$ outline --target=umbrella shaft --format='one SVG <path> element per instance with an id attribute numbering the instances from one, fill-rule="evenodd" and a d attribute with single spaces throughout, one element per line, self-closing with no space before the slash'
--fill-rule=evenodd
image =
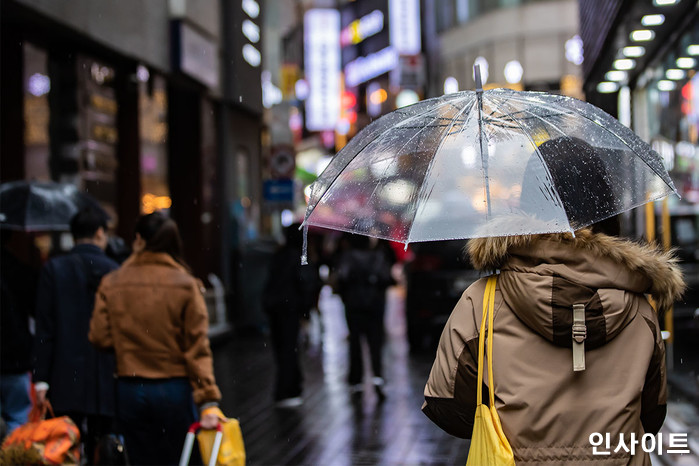
<path id="1" fill-rule="evenodd" d="M 479 129 L 479 139 L 481 159 L 484 172 L 485 187 L 486 193 L 486 203 L 488 211 L 488 217 L 492 216 L 490 201 L 490 193 L 488 169 L 488 155 L 486 151 L 484 151 L 484 144 L 482 118 L 482 93 L 477 93 L 479 118 L 478 117 Z"/>

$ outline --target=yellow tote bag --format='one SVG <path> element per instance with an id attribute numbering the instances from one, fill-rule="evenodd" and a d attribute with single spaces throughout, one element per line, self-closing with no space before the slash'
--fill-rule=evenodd
<path id="1" fill-rule="evenodd" d="M 246 462 L 246 456 L 242 434 L 238 419 L 230 418 L 226 421 L 221 423 L 223 435 L 216 463 L 217 466 L 244 466 Z M 216 430 L 200 430 L 197 437 L 202 458 L 204 464 L 209 464 L 210 460 L 210 456 L 214 445 Z"/>
<path id="2" fill-rule="evenodd" d="M 472 466 L 515 465 L 512 449 L 503 431 L 495 405 L 492 360 L 494 302 L 496 276 L 492 276 L 487 280 L 483 303 L 483 315 L 479 338 L 477 393 L 477 402 L 470 448 L 466 466 Z M 489 407 L 482 404 L 483 362 L 484 350 L 484 329 L 486 325 L 486 318 L 488 323 L 487 327 L 488 357 Z"/>

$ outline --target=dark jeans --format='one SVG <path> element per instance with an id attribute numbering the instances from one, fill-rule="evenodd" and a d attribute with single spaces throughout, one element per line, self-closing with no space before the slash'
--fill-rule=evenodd
<path id="1" fill-rule="evenodd" d="M 91 415 L 75 412 L 60 412 L 56 411 L 56 416 L 61 416 L 66 415 L 70 417 L 76 425 L 80 431 L 80 435 L 81 441 L 84 446 L 84 453 L 87 464 L 94 464 L 95 454 L 96 447 L 101 437 L 110 433 L 114 433 L 114 418 L 108 416 L 98 415 Z"/>
<path id="2" fill-rule="evenodd" d="M 117 416 L 120 430 L 124 437 L 125 445 L 131 464 L 143 465 L 178 464 L 188 429 L 197 417 L 196 410 L 192 397 L 192 392 L 189 382 L 186 378 L 152 379 L 121 377 L 117 383 L 118 403 L 119 411 Z M 192 455 L 193 461 L 196 457 L 196 445 Z"/>
<path id="3" fill-rule="evenodd" d="M 369 346 L 373 375 L 376 377 L 382 377 L 382 350 L 384 334 L 384 312 L 383 308 L 377 308 L 372 312 L 353 310 L 355 309 L 346 309 L 346 317 L 348 325 L 349 335 L 349 346 L 350 368 L 348 379 L 348 384 L 353 385 L 362 383 L 363 373 L 363 363 L 361 347 L 361 336 L 365 335 Z"/>
<path id="4" fill-rule="evenodd" d="M 270 313 L 269 317 L 271 336 L 277 370 L 274 396 L 277 401 L 288 398 L 300 396 L 302 392 L 302 377 L 299 360 L 299 351 L 298 344 L 300 325 L 299 313 L 287 309 L 283 311 Z"/>

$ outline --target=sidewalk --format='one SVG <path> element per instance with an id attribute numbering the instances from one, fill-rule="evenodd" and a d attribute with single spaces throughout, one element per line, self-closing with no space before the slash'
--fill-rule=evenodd
<path id="1" fill-rule="evenodd" d="M 322 313 L 309 333 L 309 344 L 302 356 L 304 378 L 304 405 L 294 409 L 275 408 L 272 398 L 275 368 L 271 349 L 267 338 L 260 335 L 245 336 L 225 334 L 212 338 L 216 377 L 223 394 L 222 409 L 228 415 L 239 418 L 250 465 L 300 464 L 305 465 L 355 465 L 359 464 L 404 465 L 442 465 L 465 464 L 468 451 L 468 442 L 445 434 L 422 414 L 423 390 L 433 359 L 433 354 L 409 354 L 406 338 L 406 322 L 402 309 L 404 297 L 399 287 L 392 289 L 388 301 L 385 322 L 387 331 L 384 355 L 387 400 L 381 404 L 373 392 L 368 392 L 362 401 L 352 402 L 345 381 L 347 366 L 347 331 L 342 303 L 326 286 L 321 295 L 320 305 Z M 663 454 L 652 458 L 654 465 L 698 465 L 699 416 L 695 405 L 679 399 L 671 387 L 667 418 L 662 430 L 665 441 L 671 433 L 687 433 L 691 455 Z"/>

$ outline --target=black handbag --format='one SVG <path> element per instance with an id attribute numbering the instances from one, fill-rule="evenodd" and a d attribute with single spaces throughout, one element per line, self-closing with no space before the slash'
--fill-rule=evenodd
<path id="1" fill-rule="evenodd" d="M 94 456 L 95 454 L 94 463 L 96 465 L 129 465 L 128 457 L 122 436 L 115 434 L 104 434 L 99 440 L 96 446 Z"/>

